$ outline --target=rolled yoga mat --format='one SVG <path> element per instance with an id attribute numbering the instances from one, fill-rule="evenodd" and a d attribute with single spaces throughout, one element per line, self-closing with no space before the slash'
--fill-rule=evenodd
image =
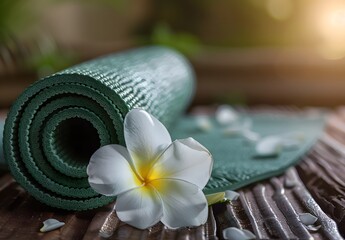
<path id="1" fill-rule="evenodd" d="M 127 112 L 134 107 L 142 107 L 162 121 L 167 127 L 186 108 L 194 92 L 194 75 L 188 62 L 179 54 L 169 49 L 158 47 L 149 47 L 108 56 L 87 62 L 65 70 L 38 81 L 23 92 L 13 105 L 7 117 L 4 133 L 4 150 L 5 158 L 14 178 L 22 186 L 34 197 L 45 204 L 55 207 L 71 210 L 83 210 L 95 208 L 106 204 L 113 200 L 113 197 L 102 196 L 93 191 L 89 186 L 87 179 L 86 169 L 89 159 L 93 152 L 103 145 L 114 143 L 124 144 L 123 129 L 123 119 Z"/>
<path id="2" fill-rule="evenodd" d="M 4 123 L 4 119 L 1 118 L 1 115 L 0 118 L 0 170 L 6 168 L 5 159 L 4 160 L 3 149 L 2 143 L 3 141 L 3 135 Z"/>

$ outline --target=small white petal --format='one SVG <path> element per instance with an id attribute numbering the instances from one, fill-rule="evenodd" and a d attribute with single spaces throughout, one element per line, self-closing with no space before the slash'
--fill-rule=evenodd
<path id="1" fill-rule="evenodd" d="M 243 131 L 243 129 L 239 127 L 228 127 L 224 129 L 223 132 L 225 136 L 237 136 L 242 135 Z"/>
<path id="2" fill-rule="evenodd" d="M 130 191 L 120 194 L 117 198 L 115 209 L 118 216 L 121 221 L 125 222 L 130 225 L 140 229 L 144 229 L 154 225 L 159 222 L 163 215 L 163 210 L 162 201 L 158 194 L 156 190 L 148 185 L 143 187 L 130 190 Z"/>
<path id="3" fill-rule="evenodd" d="M 276 156 L 277 155 L 281 152 L 282 148 L 282 138 L 275 136 L 269 136 L 262 139 L 257 143 L 256 148 L 256 152 L 257 156 L 262 157 Z"/>
<path id="4" fill-rule="evenodd" d="M 195 119 L 197 128 L 202 131 L 205 132 L 207 132 L 211 130 L 212 129 L 212 125 L 211 122 L 207 116 L 197 116 Z"/>
<path id="5" fill-rule="evenodd" d="M 65 225 L 65 223 L 63 222 L 61 222 L 55 219 L 48 219 L 43 222 L 43 226 L 40 230 L 40 232 L 46 232 L 54 230 L 59 228 Z"/>
<path id="6" fill-rule="evenodd" d="M 227 125 L 232 124 L 238 120 L 239 116 L 237 112 L 231 107 L 227 105 L 223 105 L 219 106 L 215 114 L 216 120 L 222 125 Z"/>
<path id="7" fill-rule="evenodd" d="M 300 140 L 290 139 L 283 139 L 282 141 L 282 145 L 285 151 L 286 150 L 293 150 L 299 148 L 300 144 L 301 146 L 301 142 Z"/>
<path id="8" fill-rule="evenodd" d="M 246 229 L 242 229 L 242 232 L 246 235 L 248 239 L 256 239 L 256 236 L 250 231 Z"/>
<path id="9" fill-rule="evenodd" d="M 157 119 L 145 111 L 141 109 L 134 109 L 127 113 L 124 122 L 124 133 L 126 145 L 129 152 L 133 160 L 134 166 L 137 170 L 145 171 L 149 170 L 152 163 L 162 152 L 165 149 L 171 144 L 171 139 L 170 135 L 164 125 Z M 146 176 L 147 172 L 137 172 L 144 177 Z"/>
<path id="10" fill-rule="evenodd" d="M 256 237 L 253 233 L 247 230 L 237 229 L 239 228 L 234 227 L 230 227 L 223 230 L 223 237 L 224 239 L 237 240 L 244 240 L 255 239 Z"/>
<path id="11" fill-rule="evenodd" d="M 242 129 L 250 130 L 252 127 L 253 123 L 252 119 L 248 118 L 245 118 L 243 121 L 242 127 L 244 128 Z"/>
<path id="12" fill-rule="evenodd" d="M 306 137 L 304 133 L 302 132 L 300 132 L 295 135 L 296 139 L 301 141 L 302 143 L 304 141 Z"/>
<path id="13" fill-rule="evenodd" d="M 107 145 L 100 148 L 92 155 L 89 163 L 87 168 L 88 180 L 91 187 L 97 192 L 104 195 L 109 195 L 114 196 L 120 193 L 131 189 L 137 187 L 140 182 L 131 167 L 130 162 L 130 157 L 128 152 L 125 147 L 118 145 L 115 144 L 111 145 Z"/>
<path id="14" fill-rule="evenodd" d="M 250 130 L 244 130 L 242 134 L 242 136 L 246 139 L 251 142 L 255 142 L 259 141 L 261 137 L 260 136 L 259 134 Z"/>
<path id="15" fill-rule="evenodd" d="M 284 187 L 288 188 L 292 188 L 297 185 L 296 181 L 292 180 L 288 178 L 285 178 L 284 181 Z"/>
<path id="16" fill-rule="evenodd" d="M 311 225 L 315 223 L 318 219 L 317 217 L 309 213 L 300 213 L 299 216 L 301 222 L 305 225 Z"/>
<path id="17" fill-rule="evenodd" d="M 280 136 L 286 139 L 289 139 L 300 140 L 298 141 L 303 142 L 305 139 L 305 134 L 302 132 L 290 132 L 283 134 Z"/>
<path id="18" fill-rule="evenodd" d="M 226 191 L 225 192 L 225 198 L 231 201 L 237 200 L 240 195 L 240 194 L 234 191 L 228 190 Z"/>
<path id="19" fill-rule="evenodd" d="M 205 196 L 201 190 L 195 185 L 181 180 L 160 179 L 152 181 L 152 184 L 159 193 L 163 203 L 163 217 L 161 220 L 163 224 L 170 228 L 176 228 L 190 226 L 199 226 L 205 223 L 207 219 L 208 215 L 208 205 Z"/>
<path id="20" fill-rule="evenodd" d="M 310 225 L 306 225 L 308 226 L 305 226 L 309 231 L 314 232 L 318 231 L 321 227 L 321 225 L 316 226 Z"/>
<path id="21" fill-rule="evenodd" d="M 163 178 L 180 179 L 197 185 L 200 189 L 204 188 L 210 178 L 213 164 L 213 160 L 211 155 L 207 149 L 198 142 L 192 138 L 183 139 L 174 141 L 159 158 L 156 163 L 153 167 L 153 176 L 157 171 L 157 177 L 159 174 L 159 178 Z"/>

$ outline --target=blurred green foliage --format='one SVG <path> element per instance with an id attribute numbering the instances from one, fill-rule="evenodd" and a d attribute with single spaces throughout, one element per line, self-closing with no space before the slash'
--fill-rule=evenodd
<path id="1" fill-rule="evenodd" d="M 30 1 L 24 0 L 0 0 L 0 46 L 9 47 L 13 52 L 19 53 L 20 59 L 18 59 L 19 63 L 18 67 L 24 67 L 36 71 L 40 77 L 42 77 L 67 67 L 76 62 L 77 57 L 72 54 L 61 52 L 57 47 L 54 41 L 50 39 L 47 41 L 47 36 L 39 34 L 35 37 L 29 37 L 28 40 L 24 33 L 27 28 L 35 24 L 35 15 L 30 5 Z M 25 50 L 28 52 L 19 52 L 24 51 L 20 45 L 21 43 L 25 45 L 30 45 L 30 49 Z M 13 49 L 14 47 L 19 49 Z"/>
<path id="2" fill-rule="evenodd" d="M 153 5 L 152 16 L 146 24 L 146 33 L 152 33 L 153 36 L 157 35 L 157 28 L 160 29 L 160 23 L 165 23 L 169 28 L 172 35 L 183 33 L 187 33 L 204 46 L 212 46 L 228 48 L 271 47 L 281 47 L 308 46 L 315 41 L 315 36 L 308 25 L 307 16 L 309 4 L 313 4 L 313 0 L 276 0 L 278 6 L 283 2 L 287 3 L 290 7 L 289 13 L 285 18 L 281 19 L 274 18 L 268 9 L 269 4 L 275 0 L 218 0 L 214 1 L 202 0 L 177 0 L 173 1 L 165 0 L 153 0 Z M 287 7 L 284 4 L 280 7 Z"/>
<path id="3" fill-rule="evenodd" d="M 36 70 L 39 77 L 40 78 L 50 75 L 56 72 L 71 66 L 72 65 L 76 63 L 78 58 L 75 55 L 68 53 L 61 52 L 57 50 L 53 50 L 47 52 L 39 53 L 32 55 L 27 61 L 29 68 Z"/>
<path id="4" fill-rule="evenodd" d="M 138 0 L 4 0 L 0 0 L 0 42 L 4 43 L 9 36 L 21 40 L 23 33 L 40 21 L 35 14 L 40 11 L 46 13 L 46 8 L 73 2 L 80 4 L 102 5 L 114 9 L 114 14 L 121 14 L 126 15 L 128 9 L 129 15 L 127 20 L 136 14 L 141 17 L 138 21 L 128 25 L 130 29 L 120 36 L 118 41 L 135 41 L 139 44 L 155 44 L 168 46 L 176 49 L 187 55 L 192 55 L 212 45 L 212 49 L 221 48 L 280 47 L 300 47 L 309 46 L 318 40 L 317 35 L 311 29 L 306 20 L 306 11 L 311 0 L 218 0 L 214 1 L 204 0 L 146 0 L 143 9 L 138 9 L 134 7 Z M 62 61 L 58 52 L 40 52 L 42 60 L 35 56 L 32 65 L 44 65 L 49 63 L 59 70 Z M 287 17 L 280 19 L 274 18 L 268 7 L 271 2 L 287 2 L 291 9 Z M 112 29 L 103 25 L 101 21 L 110 20 L 99 15 L 99 31 L 113 31 L 112 38 L 116 39 L 116 28 Z M 74 20 L 80 24 L 81 18 L 76 16 Z M 63 26 L 60 26 L 59 34 L 63 34 Z M 80 15 L 84 13 L 81 7 Z M 88 26 L 82 31 L 88 31 Z M 65 14 L 69 14 L 68 7 Z M 72 30 L 66 27 L 67 32 Z M 71 4 L 74 9 L 75 4 Z"/>
<path id="5" fill-rule="evenodd" d="M 1 0 L 0 3 L 0 43 L 2 43 L 11 35 L 19 35 L 22 30 L 33 22 L 33 15 L 28 6 L 30 1 L 22 0 Z"/>
<path id="6" fill-rule="evenodd" d="M 202 46 L 200 40 L 195 36 L 189 33 L 185 32 L 181 32 L 177 33 L 173 32 L 169 26 L 166 24 L 161 23 L 157 24 L 153 30 L 153 32 L 150 40 L 150 44 L 158 45 L 162 45 L 170 47 L 176 49 L 182 53 L 186 54 L 187 55 L 191 55 L 195 54 L 199 52 Z"/>
<path id="7" fill-rule="evenodd" d="M 109 6 L 110 7 L 114 8 L 118 10 L 124 9 L 129 2 L 125 0 L 46 0 L 44 1 L 49 1 L 57 3 L 66 2 L 72 2 L 70 1 L 78 2 L 83 4 L 88 3 L 103 4 L 103 5 L 105 4 Z"/>

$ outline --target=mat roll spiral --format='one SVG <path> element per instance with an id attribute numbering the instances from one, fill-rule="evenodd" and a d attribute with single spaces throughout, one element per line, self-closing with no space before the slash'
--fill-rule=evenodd
<path id="1" fill-rule="evenodd" d="M 55 207 L 71 210 L 84 210 L 98 207 L 107 204 L 115 198 L 99 195 L 90 188 L 87 180 L 86 169 L 89 158 L 96 149 L 103 145 L 114 143 L 124 144 L 123 133 L 123 118 L 129 110 L 136 107 L 142 107 L 169 126 L 187 106 L 191 99 L 194 91 L 194 75 L 188 62 L 179 54 L 170 49 L 159 47 L 148 47 L 107 56 L 81 64 L 40 80 L 33 84 L 20 95 L 11 108 L 5 123 L 4 134 L 4 150 L 5 158 L 14 178 L 34 197 L 45 204 Z"/>

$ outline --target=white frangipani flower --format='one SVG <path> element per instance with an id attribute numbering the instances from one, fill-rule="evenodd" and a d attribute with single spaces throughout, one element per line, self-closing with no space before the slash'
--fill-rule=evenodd
<path id="1" fill-rule="evenodd" d="M 212 156 L 206 148 L 192 138 L 183 139 L 172 142 L 169 134 L 163 124 L 145 111 L 140 109 L 133 109 L 126 116 L 124 122 L 124 135 L 127 148 L 116 144 L 103 146 L 92 155 L 87 171 L 90 186 L 99 193 L 104 195 L 117 196 L 115 209 L 118 216 L 121 220 L 137 228 L 144 229 L 153 225 L 160 221 L 169 228 L 176 228 L 186 226 L 198 226 L 206 222 L 208 214 L 208 206 L 205 196 L 202 191 L 210 178 L 213 162 Z"/>

